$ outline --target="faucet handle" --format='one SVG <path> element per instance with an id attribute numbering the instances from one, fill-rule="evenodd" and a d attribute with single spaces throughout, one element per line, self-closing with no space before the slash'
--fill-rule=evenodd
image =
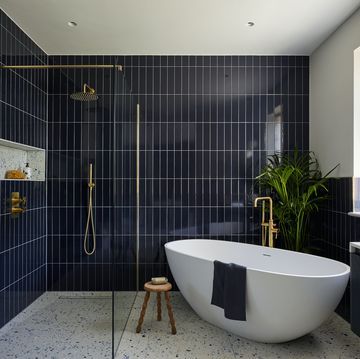
<path id="1" fill-rule="evenodd" d="M 275 228 L 276 226 L 274 223 L 273 228 L 272 230 L 275 236 L 275 239 L 279 238 L 278 237 L 278 233 L 281 231 L 277 228 Z"/>
<path id="2" fill-rule="evenodd" d="M 27 198 L 26 197 L 22 197 L 21 199 L 20 197 L 19 205 L 24 209 L 26 209 L 27 202 Z"/>

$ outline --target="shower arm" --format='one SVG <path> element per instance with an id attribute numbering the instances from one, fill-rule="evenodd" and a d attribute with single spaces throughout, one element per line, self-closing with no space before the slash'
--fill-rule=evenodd
<path id="1" fill-rule="evenodd" d="M 95 92 L 95 89 L 94 89 L 85 83 L 84 82 L 83 89 L 83 93 L 95 94 L 96 90 Z"/>

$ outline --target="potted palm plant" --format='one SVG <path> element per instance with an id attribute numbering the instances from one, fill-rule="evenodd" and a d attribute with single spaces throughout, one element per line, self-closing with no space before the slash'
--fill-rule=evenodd
<path id="1" fill-rule="evenodd" d="M 289 250 L 305 252 L 310 252 L 311 250 L 309 243 L 310 221 L 311 215 L 319 209 L 319 204 L 328 198 L 328 186 L 327 188 L 328 177 L 334 170 L 337 166 L 323 176 L 319 168 L 319 164 L 313 152 L 309 151 L 303 152 L 296 150 L 291 153 L 278 153 L 273 155 L 268 158 L 268 163 L 257 178 L 261 191 L 264 191 L 274 199 L 274 215 L 279 225 L 281 235 L 285 248 Z"/>

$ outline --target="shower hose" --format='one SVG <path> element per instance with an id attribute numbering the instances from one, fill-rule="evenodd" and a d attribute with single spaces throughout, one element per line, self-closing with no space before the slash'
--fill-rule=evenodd
<path id="1" fill-rule="evenodd" d="M 94 223 L 93 214 L 93 190 L 95 186 L 95 184 L 92 177 L 93 168 L 92 164 L 90 164 L 89 175 L 89 181 L 88 185 L 89 189 L 89 194 L 88 211 L 86 227 L 84 239 L 84 250 L 87 255 L 91 255 L 95 252 L 96 248 L 96 236 Z M 90 222 L 93 236 L 93 245 L 92 250 L 88 250 L 88 243 L 90 235 L 89 236 Z"/>

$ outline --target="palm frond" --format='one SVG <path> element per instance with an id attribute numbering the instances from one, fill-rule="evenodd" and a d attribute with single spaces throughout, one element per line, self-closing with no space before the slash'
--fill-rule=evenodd
<path id="1" fill-rule="evenodd" d="M 260 188 L 274 197 L 274 214 L 279 224 L 281 230 L 281 234 L 286 247 L 293 250 L 304 251 L 308 245 L 307 241 L 309 237 L 309 220 L 311 213 L 319 210 L 319 204 L 328 199 L 328 190 L 327 183 L 330 175 L 338 166 L 338 165 L 333 168 L 323 176 L 317 159 L 312 151 L 300 152 L 297 148 L 293 152 L 285 153 L 279 153 L 269 156 L 268 161 L 261 173 L 257 178 L 257 182 Z"/>

